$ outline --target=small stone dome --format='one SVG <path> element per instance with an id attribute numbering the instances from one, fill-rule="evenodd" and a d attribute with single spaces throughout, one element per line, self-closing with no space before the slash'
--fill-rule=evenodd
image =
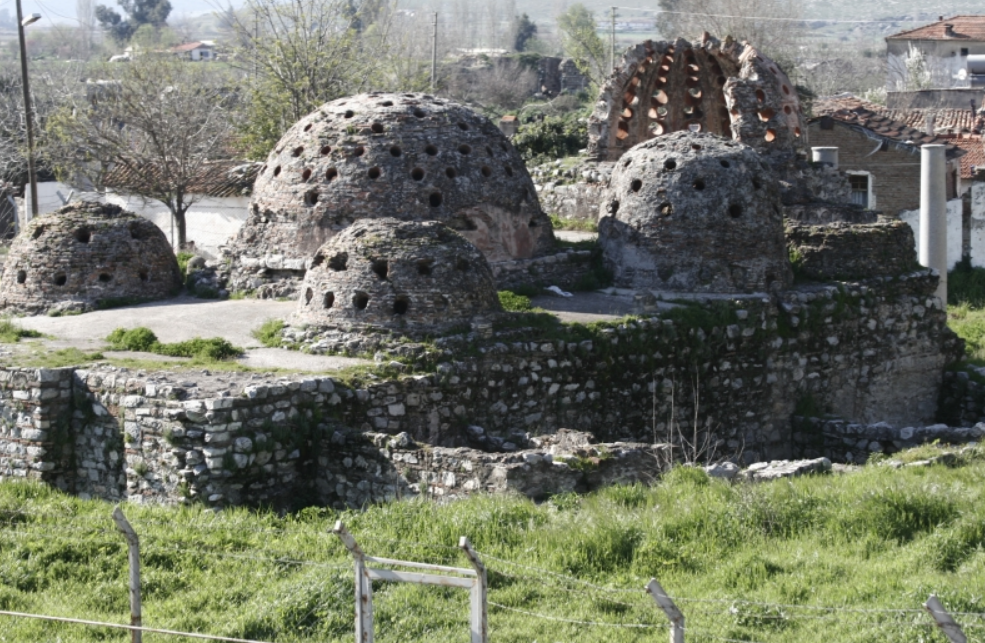
<path id="1" fill-rule="evenodd" d="M 294 318 L 295 322 L 321 326 L 343 326 L 366 325 L 404 329 L 418 328 L 439 329 L 469 322 L 473 317 L 502 311 L 489 265 L 481 252 L 461 235 L 439 223 L 406 221 L 386 218 L 359 220 L 336 236 L 317 251 L 305 276 Z"/>
<path id="2" fill-rule="evenodd" d="M 602 203 L 608 215 L 600 220 L 600 244 L 617 286 L 640 289 L 732 293 L 769 291 L 791 284 L 792 276 L 784 236 L 778 183 L 759 154 L 746 145 L 704 133 L 678 132 L 639 144 L 627 152 L 616 165 Z"/>
<path id="3" fill-rule="evenodd" d="M 90 202 L 74 202 L 29 222 L 12 244 L 0 282 L 0 306 L 7 311 L 29 314 L 41 314 L 53 311 L 85 311 L 111 300 L 155 300 L 171 297 L 181 284 L 180 271 L 174 254 L 164 234 L 151 222 L 115 205 Z"/>
<path id="4" fill-rule="evenodd" d="M 365 218 L 391 217 L 404 220 L 434 220 L 453 228 L 478 247 L 490 262 L 531 257 L 549 250 L 554 240 L 549 218 L 542 211 L 532 182 L 519 154 L 494 124 L 462 105 L 422 94 L 396 94 L 370 93 L 331 101 L 299 121 L 286 133 L 269 156 L 255 183 L 250 215 L 234 243 L 233 254 L 248 258 L 277 257 L 277 266 L 291 265 L 291 259 L 310 257 L 324 243 L 353 222 Z"/>

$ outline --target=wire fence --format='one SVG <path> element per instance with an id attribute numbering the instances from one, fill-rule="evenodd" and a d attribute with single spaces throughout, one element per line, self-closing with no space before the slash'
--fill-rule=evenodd
<path id="1" fill-rule="evenodd" d="M 985 639 L 985 611 L 946 611 L 933 595 L 926 604 L 880 607 L 758 601 L 735 597 L 662 596 L 682 617 L 677 621 L 661 599 L 662 587 L 599 584 L 572 575 L 472 549 L 488 574 L 488 599 L 483 596 L 483 610 L 488 609 L 490 639 L 497 639 L 498 627 L 505 637 L 518 620 L 598 633 L 584 640 L 606 640 L 605 632 L 623 631 L 622 640 L 653 640 L 671 633 L 672 641 L 717 641 L 744 643 L 783 640 L 781 633 L 792 627 L 824 628 L 835 626 L 870 632 L 871 640 L 945 640 L 957 643 Z M 201 568 L 231 563 L 251 568 L 310 570 L 308 578 L 343 590 L 328 593 L 312 586 L 317 596 L 291 618 L 299 630 L 276 625 L 239 632 L 210 633 L 207 624 L 192 628 L 166 627 L 172 621 L 159 617 L 166 595 L 152 593 L 150 624 L 141 621 L 139 572 L 130 567 L 131 623 L 93 617 L 92 613 L 40 613 L 20 608 L 0 591 L 0 641 L 18 622 L 35 621 L 54 627 L 129 631 L 133 643 L 141 642 L 145 633 L 157 640 L 206 640 L 239 643 L 275 643 L 286 640 L 324 640 L 304 637 L 313 624 L 332 615 L 351 628 L 358 610 L 352 598 L 353 563 L 329 532 L 314 539 L 327 558 L 315 560 L 297 552 L 287 530 L 257 528 L 243 530 L 250 538 L 218 545 L 195 541 L 177 532 L 161 534 L 168 522 L 136 521 L 135 537 L 143 529 L 138 549 L 129 553 L 163 567 L 180 556 L 198 561 Z M 109 519 L 104 527 L 93 525 L 89 516 L 78 519 L 67 506 L 65 511 L 33 512 L 22 508 L 0 509 L 0 550 L 42 542 L 70 551 L 80 561 L 94 549 L 119 560 L 119 568 L 125 568 L 129 544 Z M 388 555 L 392 551 L 424 553 L 418 558 L 447 562 L 451 554 L 462 555 L 462 546 L 389 539 L 366 534 L 374 554 Z M 463 598 L 449 595 L 435 599 L 444 602 L 418 617 L 448 620 L 469 607 Z M 397 569 L 401 561 L 366 557 L 384 568 Z M 456 570 L 424 561 L 406 564 L 425 569 Z M 2 585 L 12 582 L 12 570 L 0 569 Z M 128 595 L 126 584 L 115 582 L 119 599 Z M 203 524 L 203 529 L 229 530 L 229 526 Z M 348 637 L 337 628 L 335 639 Z M 384 591 L 380 599 L 384 606 L 389 597 Z M 151 572 L 151 584 L 161 581 Z M 383 579 L 402 578 L 396 572 Z M 132 603 L 135 589 L 139 603 Z"/>

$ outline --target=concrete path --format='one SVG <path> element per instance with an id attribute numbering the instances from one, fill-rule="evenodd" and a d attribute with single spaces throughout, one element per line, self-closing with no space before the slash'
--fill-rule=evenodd
<path id="1" fill-rule="evenodd" d="M 40 341 L 51 350 L 74 348 L 89 352 L 100 350 L 106 346 L 105 337 L 116 328 L 148 327 L 152 330 L 161 342 L 170 343 L 201 337 L 220 337 L 247 350 L 246 355 L 237 361 L 251 367 L 317 372 L 336 370 L 352 365 L 368 363 L 364 360 L 344 357 L 311 355 L 289 350 L 263 347 L 250 333 L 268 319 L 286 320 L 294 310 L 295 302 L 250 299 L 218 301 L 183 297 L 141 305 L 87 313 L 82 315 L 58 317 L 41 316 L 18 318 L 17 323 L 25 328 L 38 331 L 53 338 Z M 107 357 L 145 359 L 178 362 L 183 360 L 144 353 L 112 351 Z"/>

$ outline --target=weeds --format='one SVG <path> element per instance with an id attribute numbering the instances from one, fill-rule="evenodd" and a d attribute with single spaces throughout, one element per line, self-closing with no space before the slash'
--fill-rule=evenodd
<path id="1" fill-rule="evenodd" d="M 532 312 L 534 308 L 529 297 L 510 291 L 499 291 L 498 294 L 500 303 L 505 311 L 512 312 Z"/>
<path id="2" fill-rule="evenodd" d="M 282 343 L 282 335 L 285 324 L 282 320 L 276 319 L 267 319 L 257 328 L 252 331 L 251 335 L 263 345 L 269 347 L 281 347 Z"/>
<path id="3" fill-rule="evenodd" d="M 43 337 L 41 333 L 33 330 L 25 329 L 11 320 L 9 317 L 0 317 L 0 343 L 15 343 L 24 338 L 38 338 Z"/>
<path id="4" fill-rule="evenodd" d="M 243 353 L 243 349 L 234 346 L 226 340 L 221 338 L 199 338 L 173 343 L 160 343 L 153 331 L 145 327 L 139 327 L 132 329 L 116 328 L 106 339 L 114 350 L 149 352 L 166 356 L 192 358 L 208 361 L 217 361 L 240 357 Z"/>

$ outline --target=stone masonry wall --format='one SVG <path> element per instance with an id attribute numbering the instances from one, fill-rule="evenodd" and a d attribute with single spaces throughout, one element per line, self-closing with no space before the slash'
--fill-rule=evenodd
<path id="1" fill-rule="evenodd" d="M 961 354 L 961 343 L 945 328 L 945 314 L 932 294 L 937 279 L 926 270 L 887 280 L 801 287 L 783 294 L 777 303 L 767 298 L 682 306 L 655 317 L 593 327 L 575 325 L 552 331 L 517 328 L 523 317 L 486 339 L 470 334 L 455 355 L 429 371 L 402 375 L 399 369 L 346 383 L 325 376 L 294 380 L 260 376 L 241 387 L 224 375 L 156 373 L 136 375 L 109 366 L 84 370 L 0 370 L 2 421 L 0 466 L 4 477 L 34 477 L 71 491 L 109 499 L 168 502 L 198 499 L 211 506 L 242 504 L 354 506 L 420 492 L 454 495 L 508 488 L 536 495 L 571 486 L 591 487 L 593 479 L 645 479 L 656 474 L 660 451 L 639 445 L 679 441 L 679 432 L 695 429 L 718 456 L 739 456 L 747 462 L 786 457 L 798 448 L 790 418 L 808 406 L 854 423 L 908 426 L 934 421 L 944 366 Z M 548 461 L 544 439 L 563 428 L 593 433 L 604 445 L 573 448 L 572 474 Z M 545 486 L 560 471 L 554 487 Z"/>
<path id="2" fill-rule="evenodd" d="M 788 221 L 786 227 L 785 234 L 796 271 L 801 275 L 820 281 L 836 279 L 853 279 L 901 274 L 918 266 L 912 227 L 900 221 L 885 221 L 878 223 L 857 225 L 837 224 L 820 226 L 798 225 Z"/>

